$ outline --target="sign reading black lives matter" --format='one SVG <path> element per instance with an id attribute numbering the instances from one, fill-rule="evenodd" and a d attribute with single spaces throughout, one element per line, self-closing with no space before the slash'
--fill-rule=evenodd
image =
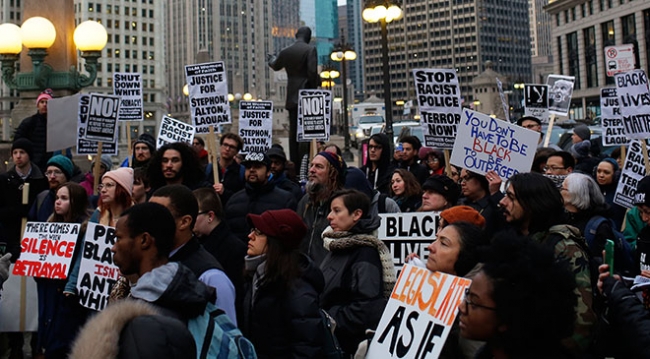
<path id="1" fill-rule="evenodd" d="M 194 137 L 194 126 L 167 116 L 163 116 L 161 122 L 156 146 L 159 148 L 168 143 L 181 142 L 191 144 Z"/>
<path id="2" fill-rule="evenodd" d="M 381 221 L 378 231 L 377 237 L 384 242 L 389 249 L 396 269 L 400 271 L 405 264 L 404 259 L 411 253 L 416 253 L 425 262 L 429 252 L 428 247 L 431 242 L 435 240 L 440 218 L 438 212 L 414 212 L 412 213 L 392 213 L 380 214 Z"/>
<path id="3" fill-rule="evenodd" d="M 241 101 L 239 104 L 239 135 L 244 142 L 243 149 L 239 152 L 243 154 L 252 153 L 266 153 L 272 144 L 272 126 L 273 102 L 269 101 Z"/>
<path id="4" fill-rule="evenodd" d="M 100 311 L 108 304 L 108 300 L 112 287 L 119 278 L 119 268 L 113 264 L 113 254 L 110 249 L 115 243 L 116 237 L 114 228 L 94 223 L 88 223 L 84 244 L 83 248 L 81 252 L 82 256 L 77 283 L 77 287 L 79 295 L 79 301 L 82 306 L 95 310 Z"/>
<path id="5" fill-rule="evenodd" d="M 98 153 L 98 142 L 84 139 L 85 137 L 86 127 L 88 119 L 90 106 L 90 95 L 86 94 L 80 94 L 79 103 L 77 127 L 77 138 L 76 155 L 93 155 Z M 118 155 L 117 139 L 115 142 L 102 142 L 102 153 L 110 155 Z"/>
<path id="6" fill-rule="evenodd" d="M 451 69 L 413 69 L 418 103 L 421 114 L 420 120 L 423 130 L 425 146 L 443 149 L 452 149 L 457 133 L 457 127 L 460 122 L 462 110 L 460 103 L 460 94 L 458 77 L 455 70 Z"/>
<path id="7" fill-rule="evenodd" d="M 600 98 L 601 108 L 602 140 L 603 146 L 608 146 L 625 145 L 629 144 L 630 140 L 625 131 L 619 106 L 620 102 L 618 97 L 616 88 L 602 88 Z"/>
<path id="8" fill-rule="evenodd" d="M 232 123 L 228 98 L 228 92 L 227 79 L 225 67 L 223 62 L 214 62 L 185 66 L 186 80 L 188 85 L 190 104 L 191 117 L 197 134 L 208 133 L 210 125 L 216 128 L 222 124 L 228 124 Z"/>
<path id="9" fill-rule="evenodd" d="M 635 195 L 638 182 L 645 176 L 645 165 L 642 153 L 642 145 L 640 140 L 633 140 L 630 144 L 627 152 L 625 161 L 614 197 L 614 203 L 627 208 L 634 208 L 633 200 Z M 646 144 L 650 146 L 647 140 Z"/>
<path id="10" fill-rule="evenodd" d="M 93 93 L 90 97 L 89 112 L 87 120 L 85 135 L 85 139 L 89 140 L 111 142 L 111 143 L 116 141 L 117 120 L 121 98 L 119 96 L 98 94 Z"/>
<path id="11" fill-rule="evenodd" d="M 549 87 L 545 84 L 524 84 L 524 116 L 531 116 L 539 119 L 543 123 L 549 123 Z"/>
<path id="12" fill-rule="evenodd" d="M 121 97 L 120 109 L 119 113 L 118 120 L 123 121 L 142 121 L 143 119 L 142 77 L 140 73 L 113 73 L 113 94 Z"/>
<path id="13" fill-rule="evenodd" d="M 300 90 L 299 94 L 298 109 L 298 113 L 297 142 L 308 142 L 314 139 L 316 140 L 329 141 L 332 112 L 332 92 L 327 90 Z"/>
<path id="14" fill-rule="evenodd" d="M 631 139 L 637 139 L 642 140 L 650 137 L 650 94 L 648 88 L 648 78 L 643 70 L 638 69 L 636 70 L 616 75 L 615 79 L 619 101 L 620 111 L 625 132 Z"/>

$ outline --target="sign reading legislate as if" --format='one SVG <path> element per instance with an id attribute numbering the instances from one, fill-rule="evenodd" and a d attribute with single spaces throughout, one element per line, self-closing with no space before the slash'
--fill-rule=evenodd
<path id="1" fill-rule="evenodd" d="M 420 120 L 423 130 L 425 146 L 434 147 L 440 149 L 452 149 L 457 133 L 457 127 L 461 119 L 460 92 L 458 78 L 455 70 L 449 69 L 417 69 L 413 71 L 418 103 L 420 107 L 421 116 Z"/>
<path id="2" fill-rule="evenodd" d="M 427 269 L 410 265 L 406 265 L 399 276 L 368 350 L 367 358 L 438 358 L 451 329 L 458 312 L 458 307 L 463 299 L 465 289 L 469 287 L 471 280 L 439 272 L 432 272 Z"/>
<path id="3" fill-rule="evenodd" d="M 243 149 L 239 152 L 243 154 L 252 153 L 266 153 L 271 146 L 272 130 L 272 126 L 273 102 L 269 101 L 240 101 L 239 135 L 242 139 L 244 143 Z"/>
<path id="4" fill-rule="evenodd" d="M 473 111 L 464 108 L 462 120 L 458 127 L 458 136 L 455 143 L 450 162 L 455 165 L 483 175 L 490 170 L 494 170 L 503 179 L 507 179 L 517 173 L 530 171 L 540 133 Z"/>
<path id="5" fill-rule="evenodd" d="M 19 276 L 28 276 L 55 279 L 66 279 L 69 271 L 71 262 L 80 228 L 80 224 L 49 222 L 27 222 L 21 243 L 21 253 L 20 257 L 16 262 L 13 268 L 13 274 Z"/>
<path id="6" fill-rule="evenodd" d="M 113 263 L 113 254 L 110 249 L 115 243 L 116 237 L 114 228 L 94 223 L 88 223 L 77 284 L 80 304 L 88 308 L 100 311 L 106 306 L 112 287 L 119 278 L 119 269 Z"/>
<path id="7" fill-rule="evenodd" d="M 228 97 L 228 90 L 225 66 L 223 62 L 212 62 L 185 66 L 186 80 L 188 85 L 190 104 L 191 117 L 197 134 L 208 133 L 210 125 L 216 127 L 222 124 L 229 124 L 232 122 Z"/>

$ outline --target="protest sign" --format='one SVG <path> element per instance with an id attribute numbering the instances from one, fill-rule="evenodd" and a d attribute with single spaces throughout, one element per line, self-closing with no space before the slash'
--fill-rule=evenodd
<path id="1" fill-rule="evenodd" d="M 140 73 L 113 73 L 113 95 L 121 97 L 121 99 L 118 120 L 123 121 L 143 121 L 143 114 L 142 81 L 142 77 Z"/>
<path id="2" fill-rule="evenodd" d="M 509 121 L 510 119 L 509 112 L 509 108 L 505 94 L 503 90 L 503 86 L 502 83 L 499 78 L 496 78 L 496 81 L 502 106 L 504 113 L 504 118 L 502 119 Z"/>
<path id="3" fill-rule="evenodd" d="M 641 140 L 650 137 L 650 94 L 648 88 L 648 78 L 643 70 L 638 69 L 633 71 L 617 74 L 615 78 L 619 100 L 620 111 L 625 132 L 631 139 L 636 139 Z"/>
<path id="4" fill-rule="evenodd" d="M 332 92 L 325 90 L 300 90 L 299 94 L 298 109 L 298 113 L 297 142 L 308 142 L 314 139 L 316 140 L 329 141 L 332 109 Z"/>
<path id="5" fill-rule="evenodd" d="M 73 147 L 77 141 L 77 134 L 69 129 L 74 128 L 77 118 L 78 106 L 80 94 L 75 94 L 70 96 L 58 97 L 48 100 L 47 105 L 48 112 L 47 113 L 46 152 L 64 150 Z"/>
<path id="6" fill-rule="evenodd" d="M 501 120 L 495 119 L 483 114 L 464 108 L 462 120 L 458 127 L 458 136 L 454 146 L 450 162 L 455 165 L 473 172 L 484 175 L 488 170 L 494 170 L 503 179 L 507 179 L 517 173 L 530 171 L 535 154 L 539 138 L 539 133 Z"/>
<path id="7" fill-rule="evenodd" d="M 163 115 L 161 122 L 157 139 L 157 149 L 168 143 L 181 142 L 191 144 L 194 137 L 194 127 L 191 125 L 181 121 Z"/>
<path id="8" fill-rule="evenodd" d="M 600 100 L 601 104 L 601 108 L 602 142 L 603 146 L 627 145 L 630 141 L 623 126 L 619 105 L 619 101 L 616 88 L 602 88 Z"/>
<path id="9" fill-rule="evenodd" d="M 566 116 L 568 115 L 575 79 L 573 76 L 553 75 L 549 75 L 547 79 L 547 84 L 549 87 L 549 112 L 561 116 Z"/>
<path id="10" fill-rule="evenodd" d="M 425 146 L 441 149 L 452 149 L 457 133 L 457 126 L 461 119 L 461 104 L 458 77 L 455 70 L 451 69 L 415 69 L 413 72 L 418 102 L 420 109 L 420 120 L 423 132 Z"/>
<path id="11" fill-rule="evenodd" d="M 531 116 L 539 119 L 543 123 L 548 123 L 549 119 L 549 89 L 547 84 L 524 84 L 524 116 Z"/>
<path id="12" fill-rule="evenodd" d="M 77 287 L 79 294 L 79 303 L 85 307 L 95 310 L 100 311 L 106 306 L 112 287 L 119 278 L 119 268 L 113 264 L 113 254 L 110 249 L 115 243 L 115 228 L 89 222 L 87 228 L 78 278 Z"/>
<path id="13" fill-rule="evenodd" d="M 252 153 L 266 153 L 272 144 L 272 138 L 273 102 L 269 101 L 241 101 L 239 108 L 240 119 L 239 120 L 239 135 L 242 139 L 244 143 L 243 149 L 239 152 L 243 154 Z"/>
<path id="14" fill-rule="evenodd" d="M 645 164 L 642 152 L 642 143 L 638 140 L 632 140 L 626 153 L 626 158 L 621 173 L 614 197 L 614 203 L 627 208 L 634 208 L 634 197 L 636 193 L 637 184 L 646 174 Z"/>
<path id="15" fill-rule="evenodd" d="M 84 139 L 86 130 L 90 106 L 90 95 L 86 94 L 79 94 L 78 104 L 77 129 L 77 138 L 76 155 L 95 155 L 98 151 L 98 142 Z M 110 155 L 118 155 L 117 139 L 115 142 L 102 142 L 102 153 Z"/>
<path id="16" fill-rule="evenodd" d="M 90 97 L 88 114 L 84 139 L 91 140 L 109 142 L 115 142 L 117 138 L 116 134 L 117 130 L 116 126 L 117 122 L 117 118 L 119 111 L 120 99 L 118 96 L 97 94 L 92 93 Z"/>
<path id="17" fill-rule="evenodd" d="M 606 71 L 608 77 L 612 77 L 618 73 L 634 70 L 636 62 L 633 44 L 625 44 L 623 45 L 608 46 L 603 50 L 605 51 Z"/>
<path id="18" fill-rule="evenodd" d="M 48 222 L 27 222 L 21 242 L 21 254 L 14 267 L 12 273 L 18 276 L 26 276 L 56 279 L 66 279 L 68 274 L 71 262 L 80 228 L 80 224 Z"/>
<path id="19" fill-rule="evenodd" d="M 424 260 L 428 257 L 428 247 L 436 238 L 440 218 L 438 212 L 413 212 L 411 213 L 390 213 L 380 214 L 381 221 L 378 231 L 377 237 L 384 242 L 391 252 L 393 262 L 397 270 L 400 271 L 404 265 L 404 260 L 409 253 L 417 253 L 420 258 Z"/>
<path id="20" fill-rule="evenodd" d="M 465 278 L 461 278 L 440 272 L 432 272 L 426 269 L 410 265 L 406 265 L 399 276 L 376 330 L 367 353 L 367 358 L 438 358 L 440 354 L 458 313 L 458 307 L 462 302 L 465 290 L 469 287 L 471 281 Z"/>
<path id="21" fill-rule="evenodd" d="M 208 133 L 210 126 L 217 126 L 223 124 L 229 124 L 232 122 L 228 97 L 228 90 L 225 66 L 223 62 L 212 62 L 185 66 L 185 71 L 189 94 L 191 117 L 197 134 L 201 134 Z"/>

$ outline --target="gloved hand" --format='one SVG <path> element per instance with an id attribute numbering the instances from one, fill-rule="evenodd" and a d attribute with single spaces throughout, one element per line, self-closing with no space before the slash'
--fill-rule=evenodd
<path id="1" fill-rule="evenodd" d="M 11 263 L 10 260 L 12 256 L 11 252 L 4 255 L 4 256 L 0 257 L 0 288 L 2 285 L 7 279 L 9 275 L 9 268 Z"/>

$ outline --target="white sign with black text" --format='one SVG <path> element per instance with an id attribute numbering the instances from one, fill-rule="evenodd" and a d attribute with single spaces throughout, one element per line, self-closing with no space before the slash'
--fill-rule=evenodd
<path id="1" fill-rule="evenodd" d="M 631 140 L 627 135 L 625 131 L 619 106 L 620 102 L 618 97 L 616 88 L 602 88 L 601 91 L 600 102 L 601 106 L 602 142 L 603 146 L 608 146 L 625 145 L 629 144 Z"/>
<path id="2" fill-rule="evenodd" d="M 531 116 L 539 119 L 543 123 L 549 123 L 549 87 L 545 84 L 524 84 L 524 116 Z"/>
<path id="3" fill-rule="evenodd" d="M 79 94 L 78 116 L 77 127 L 77 138 L 76 155 L 94 155 L 98 153 L 98 141 L 88 140 L 84 139 L 85 137 L 86 127 L 88 120 L 90 105 L 90 95 L 86 94 Z M 117 140 L 114 142 L 102 142 L 102 154 L 114 155 L 118 154 Z"/>
<path id="4" fill-rule="evenodd" d="M 239 153 L 245 154 L 250 153 L 266 153 L 272 144 L 273 106 L 273 102 L 269 101 L 241 101 L 239 111 L 240 118 L 239 121 L 239 134 L 244 142 L 243 148 Z"/>
<path id="5" fill-rule="evenodd" d="M 89 110 L 86 127 L 85 135 L 85 139 L 89 140 L 109 142 L 115 142 L 117 139 L 117 120 L 119 112 L 119 108 L 121 99 L 119 96 L 98 94 L 93 93 L 90 97 Z"/>
<path id="6" fill-rule="evenodd" d="M 212 62 L 185 66 L 186 81 L 188 85 L 191 117 L 197 134 L 208 133 L 211 125 L 218 129 L 218 125 L 229 124 L 232 122 L 228 97 L 228 89 L 226 71 L 225 66 L 223 62 Z"/>
<path id="7" fill-rule="evenodd" d="M 625 132 L 631 139 L 635 139 L 642 140 L 650 137 L 650 93 L 648 89 L 648 79 L 646 73 L 642 70 L 638 69 L 636 70 L 615 75 L 615 79 L 619 101 L 620 111 Z"/>
<path id="8" fill-rule="evenodd" d="M 314 139 L 316 140 L 329 141 L 332 112 L 332 92 L 327 90 L 300 90 L 299 94 L 298 111 L 297 142 L 308 142 Z"/>
<path id="9" fill-rule="evenodd" d="M 142 79 L 141 73 L 113 73 L 113 94 L 121 97 L 120 109 L 118 119 L 121 121 L 143 121 L 143 113 Z"/>
<path id="10" fill-rule="evenodd" d="M 157 139 L 157 149 L 168 143 L 181 142 L 191 144 L 194 137 L 194 127 L 191 125 L 173 118 L 167 116 L 163 116 L 161 122 L 159 132 Z"/>

